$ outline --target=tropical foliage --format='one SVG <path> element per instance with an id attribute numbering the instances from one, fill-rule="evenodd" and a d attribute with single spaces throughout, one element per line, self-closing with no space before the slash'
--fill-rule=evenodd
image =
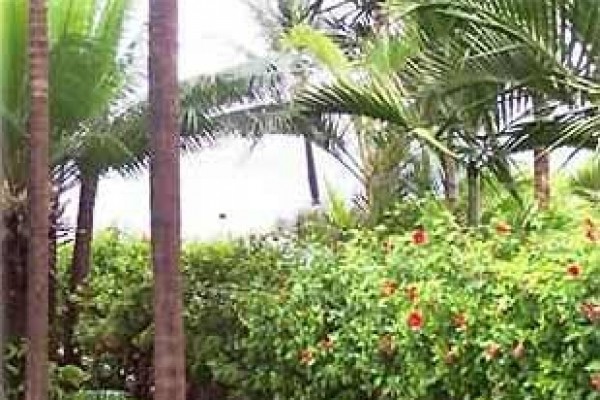
<path id="1" fill-rule="evenodd" d="M 140 95 L 140 38 L 128 35 L 130 0 L 50 0 L 48 12 L 50 57 L 49 106 L 52 203 L 50 212 L 50 387 L 53 400 L 133 396 L 139 400 L 168 396 L 175 384 L 178 400 L 184 392 L 181 350 L 185 341 L 186 397 L 190 399 L 464 399 L 600 399 L 600 213 L 600 169 L 596 153 L 581 169 L 550 175 L 549 158 L 557 148 L 597 153 L 599 141 L 599 2 L 592 0 L 370 0 L 358 1 L 284 0 L 254 7 L 271 49 L 268 55 L 230 69 L 178 83 L 178 112 Z M 178 265 L 183 273 L 184 341 L 162 329 L 177 310 L 153 319 L 153 305 L 152 241 L 112 229 L 92 235 L 97 182 L 109 171 L 131 177 L 154 163 L 148 126 L 154 112 L 168 110 L 175 139 L 170 150 L 197 151 L 226 134 L 256 140 L 271 134 L 298 135 L 304 140 L 313 205 L 320 202 L 314 144 L 333 155 L 362 185 L 352 206 L 328 186 L 329 204 L 305 214 L 273 233 L 207 243 L 186 242 L 178 258 L 175 244 L 154 256 L 172 255 L 168 273 L 159 276 L 161 298 L 177 296 L 179 290 L 168 290 Z M 2 302 L 6 301 L 11 342 L 3 346 L 8 398 L 20 400 L 24 392 L 24 301 L 28 288 L 25 261 L 32 252 L 27 228 L 28 120 L 33 114 L 28 88 L 33 82 L 28 71 L 28 2 L 0 1 L 0 107 L 3 173 L 0 194 L 3 227 Z M 77 182 L 81 188 L 75 241 L 58 244 L 62 192 Z M 526 175 L 515 161 L 515 154 L 534 150 L 533 178 Z M 179 218 L 157 212 L 153 216 L 154 227 L 178 227 Z M 153 194 L 166 195 L 179 190 L 175 178 L 156 186 Z M 170 341 L 173 349 L 153 359 L 156 339 Z M 178 194 L 163 203 L 177 210 Z M 177 362 L 177 382 L 168 376 Z"/>
<path id="2" fill-rule="evenodd" d="M 376 229 L 364 227 L 338 204 L 326 215 L 306 220 L 297 228 L 241 241 L 185 244 L 181 260 L 185 286 L 185 316 L 187 347 L 187 376 L 192 392 L 220 396 L 237 394 L 249 398 L 279 397 L 294 398 L 339 398 L 372 396 L 429 399 L 441 396 L 481 398 L 573 398 L 594 398 L 594 378 L 599 371 L 595 347 L 599 345 L 598 331 L 600 214 L 582 202 L 577 207 L 553 209 L 544 214 L 523 214 L 508 194 L 489 207 L 483 227 L 474 230 L 463 228 L 435 198 L 399 204 Z M 57 380 L 56 389 L 71 394 L 76 388 L 121 390 L 142 399 L 149 398 L 152 334 L 150 250 L 148 240 L 111 229 L 100 234 L 94 242 L 93 267 L 87 286 L 75 296 L 82 313 L 76 331 L 83 365 Z M 70 246 L 60 248 L 60 305 L 70 295 L 67 286 Z M 85 379 L 74 386 L 65 376 Z"/>

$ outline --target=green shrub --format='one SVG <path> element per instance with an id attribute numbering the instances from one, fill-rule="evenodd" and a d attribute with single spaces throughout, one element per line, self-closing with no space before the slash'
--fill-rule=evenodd
<path id="1" fill-rule="evenodd" d="M 140 398 L 150 398 L 152 347 L 152 295 L 149 241 L 111 229 L 97 235 L 93 247 L 93 267 L 87 284 L 76 296 L 81 312 L 76 334 L 85 369 L 91 376 L 88 388 L 126 390 Z M 184 280 L 185 324 L 187 336 L 188 380 L 199 384 L 213 380 L 216 373 L 224 381 L 236 381 L 240 373 L 232 361 L 235 357 L 234 338 L 243 327 L 237 315 L 236 299 L 252 289 L 248 282 L 253 281 L 255 289 L 272 287 L 281 280 L 278 270 L 282 250 L 265 238 L 259 237 L 252 240 L 209 243 L 186 243 L 183 248 L 181 262 Z M 61 287 L 64 301 L 71 248 L 65 245 L 60 251 Z"/>
<path id="2" fill-rule="evenodd" d="M 451 399 L 600 399 L 600 247 L 586 237 L 580 220 L 561 221 L 559 230 L 548 224 L 513 227 L 494 221 L 491 225 L 471 231 L 460 229 L 444 211 L 423 203 L 421 212 L 413 223 L 424 225 L 424 232 L 398 231 L 383 240 L 385 226 L 373 231 L 356 231 L 351 239 L 335 248 L 314 243 L 309 258 L 292 266 L 284 290 L 268 292 L 259 291 L 245 298 L 244 319 L 248 333 L 238 341 L 241 364 L 253 365 L 254 372 L 245 383 L 245 393 L 282 399 L 395 399 L 418 400 Z"/>

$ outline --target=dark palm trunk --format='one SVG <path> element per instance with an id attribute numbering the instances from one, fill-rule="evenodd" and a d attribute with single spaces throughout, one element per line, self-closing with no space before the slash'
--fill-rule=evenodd
<path id="1" fill-rule="evenodd" d="M 544 210 L 548 208 L 550 197 L 550 157 L 547 149 L 542 147 L 534 149 L 534 196 L 540 210 Z"/>
<path id="2" fill-rule="evenodd" d="M 2 290 L 4 313 L 3 335 L 6 341 L 11 341 L 26 337 L 27 314 L 22 311 L 27 309 L 27 247 L 28 238 L 24 219 L 26 214 L 25 204 L 17 199 L 4 199 L 8 202 L 4 206 L 2 218 L 3 218 L 2 265 Z"/>
<path id="3" fill-rule="evenodd" d="M 307 176 L 311 198 L 312 204 L 315 206 L 320 204 L 320 199 L 318 179 L 316 170 L 316 166 L 314 156 L 313 146 L 311 141 L 309 137 L 305 136 L 304 139 L 305 148 L 305 152 L 307 167 Z"/>
<path id="4" fill-rule="evenodd" d="M 93 235 L 94 219 L 94 211 L 98 182 L 98 175 L 94 173 L 88 174 L 81 174 L 80 181 L 80 189 L 78 209 L 76 233 L 70 272 L 69 290 L 69 294 L 76 294 L 87 278 L 91 269 L 91 251 Z M 78 317 L 78 310 L 77 305 L 73 301 L 67 300 L 66 307 L 64 331 L 64 362 L 67 364 L 79 364 L 80 360 L 76 348 L 77 345 L 74 339 L 74 332 Z"/>
<path id="5" fill-rule="evenodd" d="M 27 311 L 27 349 L 25 395 L 26 400 L 43 400 L 48 398 L 48 301 L 49 255 L 48 242 L 50 199 L 49 170 L 49 118 L 48 95 L 48 52 L 46 0 L 29 0 L 29 34 L 30 114 L 28 124 L 29 133 L 28 210 L 29 233 Z"/>
<path id="6" fill-rule="evenodd" d="M 468 222 L 469 226 L 478 226 L 480 222 L 481 210 L 481 185 L 480 172 L 477 166 L 474 162 L 470 162 L 467 167 L 468 198 Z"/>
<path id="7" fill-rule="evenodd" d="M 180 240 L 179 138 L 178 120 L 177 69 L 177 0 L 150 0 L 149 91 L 150 96 L 151 164 L 151 212 L 152 256 L 154 275 L 154 317 L 155 325 L 154 348 L 154 358 L 155 400 L 184 400 L 186 391 L 185 376 L 185 363 L 181 280 L 179 268 Z"/>

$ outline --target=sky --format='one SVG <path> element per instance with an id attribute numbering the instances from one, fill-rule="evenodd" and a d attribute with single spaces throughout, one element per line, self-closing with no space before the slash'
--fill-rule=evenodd
<path id="1" fill-rule="evenodd" d="M 215 146 L 193 155 L 183 155 L 181 166 L 182 236 L 186 239 L 208 239 L 230 235 L 240 235 L 254 231 L 264 231 L 282 219 L 293 219 L 299 210 L 310 209 L 310 198 L 306 176 L 303 141 L 288 137 L 269 137 L 252 150 L 250 142 L 232 139 L 222 140 Z M 251 56 L 261 56 L 268 48 L 261 37 L 261 30 L 245 0 L 221 0 L 217 1 L 179 0 L 179 76 L 184 79 L 203 73 L 212 73 L 244 62 Z M 116 226 L 134 233 L 149 233 L 149 178 L 146 173 L 134 179 L 125 179 L 115 176 L 107 176 L 100 183 L 95 215 L 96 229 Z M 322 196 L 326 198 L 325 182 L 348 199 L 360 190 L 356 180 L 327 154 L 317 149 L 316 158 Z M 76 201 L 77 189 L 66 195 L 67 205 L 66 217 L 73 223 L 76 218 Z M 137 25 L 147 17 L 147 0 L 135 0 L 134 11 Z M 565 157 L 564 153 L 552 158 L 554 171 L 558 168 Z M 220 214 L 226 214 L 226 219 L 220 219 Z"/>
<path id="2" fill-rule="evenodd" d="M 301 210 L 309 209 L 311 204 L 306 174 L 303 142 L 295 138 L 285 137 L 271 137 L 264 140 L 253 149 L 250 142 L 232 139 L 222 140 L 213 147 L 192 155 L 183 155 L 181 163 L 182 236 L 186 239 L 209 239 L 226 235 L 236 235 L 268 229 L 281 219 L 291 219 Z M 179 77 L 185 79 L 203 73 L 212 73 L 244 62 L 251 56 L 263 55 L 268 48 L 261 38 L 261 30 L 245 0 L 221 0 L 217 1 L 179 0 Z M 135 233 L 149 233 L 149 178 L 146 173 L 134 179 L 124 179 L 113 175 L 106 177 L 100 182 L 95 213 L 95 228 L 99 229 L 116 226 Z M 317 149 L 316 158 L 321 187 L 322 197 L 326 197 L 325 181 L 349 199 L 358 189 L 356 181 L 331 157 Z M 73 223 L 76 219 L 76 202 L 77 188 L 67 195 L 67 218 Z M 147 14 L 147 0 L 136 0 L 134 12 L 141 21 Z M 224 212 L 226 219 L 218 218 Z"/>

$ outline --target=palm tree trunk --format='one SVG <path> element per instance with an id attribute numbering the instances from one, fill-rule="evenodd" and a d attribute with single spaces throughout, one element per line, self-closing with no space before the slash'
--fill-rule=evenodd
<path id="1" fill-rule="evenodd" d="M 49 360 L 56 361 L 58 353 L 59 342 L 56 329 L 54 329 L 57 315 L 56 302 L 57 279 L 58 275 L 57 266 L 57 246 L 58 232 L 60 224 L 61 213 L 60 196 L 57 190 L 52 192 L 51 199 L 51 208 L 49 218 L 48 245 L 49 251 L 49 264 L 48 269 L 49 275 L 48 312 L 49 325 L 50 329 L 49 334 Z"/>
<path id="2" fill-rule="evenodd" d="M 475 162 L 469 162 L 467 169 L 468 197 L 468 222 L 469 226 L 478 226 L 480 222 L 481 210 L 481 185 L 480 172 Z"/>
<path id="3" fill-rule="evenodd" d="M 319 190 L 318 179 L 316 171 L 316 166 L 314 157 L 313 146 L 311 141 L 309 137 L 304 136 L 305 152 L 307 167 L 307 176 L 312 203 L 313 206 L 316 206 L 320 204 L 320 197 Z"/>
<path id="4" fill-rule="evenodd" d="M 458 201 L 458 180 L 457 165 L 456 160 L 451 156 L 443 153 L 442 158 L 442 165 L 444 177 L 443 179 L 445 195 L 446 200 L 447 204 L 450 209 L 454 209 Z"/>
<path id="5" fill-rule="evenodd" d="M 71 265 L 71 273 L 69 285 L 69 294 L 76 294 L 80 286 L 83 285 L 91 269 L 91 251 L 93 235 L 94 219 L 94 211 L 98 182 L 98 175 L 94 173 L 88 174 L 81 174 L 80 181 L 80 189 L 77 220 L 77 224 L 73 254 Z M 64 362 L 67 364 L 78 364 L 80 360 L 76 351 L 76 344 L 74 340 L 74 330 L 77 323 L 78 315 L 77 305 L 73 302 L 67 299 L 66 307 L 64 333 Z"/>
<path id="6" fill-rule="evenodd" d="M 534 148 L 534 197 L 539 209 L 544 210 L 548 208 L 550 197 L 550 156 L 546 148 Z"/>
<path id="7" fill-rule="evenodd" d="M 44 400 L 48 398 L 48 301 L 49 253 L 48 242 L 50 199 L 49 170 L 49 118 L 48 95 L 48 49 L 46 0 L 29 0 L 29 45 L 30 99 L 30 112 L 28 124 L 29 132 L 29 169 L 28 173 L 29 227 L 27 314 L 27 332 L 28 336 L 27 349 L 25 392 L 25 400 Z"/>
<path id="8" fill-rule="evenodd" d="M 8 198 L 2 200 L 8 202 L 4 206 L 2 217 L 3 221 L 2 264 L 2 297 L 4 317 L 2 327 L 5 340 L 11 340 L 20 339 L 26 337 L 27 314 L 23 312 L 27 307 L 27 256 L 28 238 L 24 221 L 26 213 L 26 205 L 18 199 L 13 199 L 7 194 Z"/>
<path id="9" fill-rule="evenodd" d="M 185 379 L 185 355 L 184 350 L 185 340 L 183 331 L 181 278 L 178 266 L 180 250 L 180 213 L 179 146 L 177 76 L 177 0 L 150 0 L 149 73 L 151 148 L 151 215 L 152 253 L 154 276 L 154 319 L 155 325 L 154 348 L 154 358 L 155 400 L 184 400 L 186 388 Z"/>

